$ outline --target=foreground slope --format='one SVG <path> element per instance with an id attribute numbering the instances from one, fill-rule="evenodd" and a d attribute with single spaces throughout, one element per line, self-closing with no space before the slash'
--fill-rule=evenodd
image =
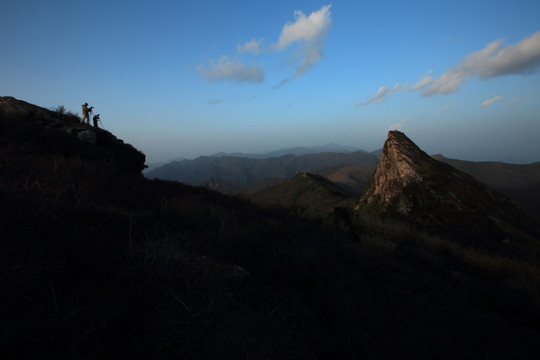
<path id="1" fill-rule="evenodd" d="M 144 179 L 140 174 L 142 154 L 122 142 L 90 142 L 78 136 L 81 131 L 109 137 L 108 133 L 78 124 L 76 117 L 63 118 L 63 113 L 40 108 L 18 116 L 5 116 L 3 98 L 0 107 L 0 353 L 6 358 L 99 359 L 107 358 L 152 359 L 197 359 L 446 358 L 471 357 L 486 358 L 534 358 L 539 353 L 538 270 L 537 264 L 454 248 L 401 227 L 366 223 L 355 234 L 319 221 L 306 221 L 280 209 L 262 209 L 248 201 L 177 183 Z M 11 99 L 16 104 L 26 108 L 26 103 Z"/>

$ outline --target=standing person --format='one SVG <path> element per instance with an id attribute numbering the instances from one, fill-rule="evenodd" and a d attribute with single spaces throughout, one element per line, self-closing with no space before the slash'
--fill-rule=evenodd
<path id="1" fill-rule="evenodd" d="M 92 107 L 88 107 L 88 103 L 86 103 L 82 105 L 82 115 L 83 113 L 82 123 L 86 122 L 89 126 L 90 123 L 90 119 L 89 115 L 92 111 L 93 109 L 93 105 Z"/>

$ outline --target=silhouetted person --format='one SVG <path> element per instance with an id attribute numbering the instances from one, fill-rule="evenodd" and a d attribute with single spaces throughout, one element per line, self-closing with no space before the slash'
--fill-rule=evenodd
<path id="1" fill-rule="evenodd" d="M 100 119 L 100 114 L 96 114 L 98 115 L 93 116 L 93 123 L 94 127 L 98 127 L 98 123 Z"/>
<path id="2" fill-rule="evenodd" d="M 85 123 L 85 119 L 88 125 L 90 122 L 90 120 L 89 115 L 93 108 L 94 107 L 88 107 L 88 103 L 86 103 L 82 105 L 82 115 L 83 113 L 82 123 Z"/>

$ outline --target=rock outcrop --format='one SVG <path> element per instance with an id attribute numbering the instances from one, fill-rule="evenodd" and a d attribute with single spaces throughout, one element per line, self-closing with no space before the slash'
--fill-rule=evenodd
<path id="1" fill-rule="evenodd" d="M 120 169 L 139 174 L 145 167 L 145 155 L 129 144 L 126 144 L 108 131 L 81 123 L 78 116 L 60 107 L 59 110 L 49 110 L 9 96 L 0 97 L 0 127 L 4 133 L 8 132 L 21 139 L 31 139 L 43 145 L 45 151 L 49 150 L 70 153 L 77 153 L 86 158 L 97 160 L 105 160 Z"/>
<path id="2" fill-rule="evenodd" d="M 429 156 L 400 131 L 390 131 L 384 146 L 380 161 L 355 210 L 387 218 L 396 218 L 427 230 L 447 235 L 460 240 L 478 240 L 498 243 L 524 237 L 531 239 L 540 237 L 540 220 L 531 215 L 515 202 L 504 195 L 487 187 L 469 175 Z"/>

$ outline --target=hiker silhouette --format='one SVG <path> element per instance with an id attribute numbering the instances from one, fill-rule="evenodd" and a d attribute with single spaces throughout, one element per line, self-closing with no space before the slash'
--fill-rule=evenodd
<path id="1" fill-rule="evenodd" d="M 98 128 L 96 127 L 98 127 L 98 123 L 100 120 L 100 114 L 96 114 L 98 115 L 93 116 L 93 123 L 94 127 Z"/>
<path id="2" fill-rule="evenodd" d="M 85 123 L 85 119 L 87 124 L 90 124 L 90 119 L 89 115 L 91 111 L 92 113 L 93 107 L 88 107 L 88 103 L 84 103 L 82 106 L 82 111 L 83 117 L 81 122 L 84 123 Z"/>

